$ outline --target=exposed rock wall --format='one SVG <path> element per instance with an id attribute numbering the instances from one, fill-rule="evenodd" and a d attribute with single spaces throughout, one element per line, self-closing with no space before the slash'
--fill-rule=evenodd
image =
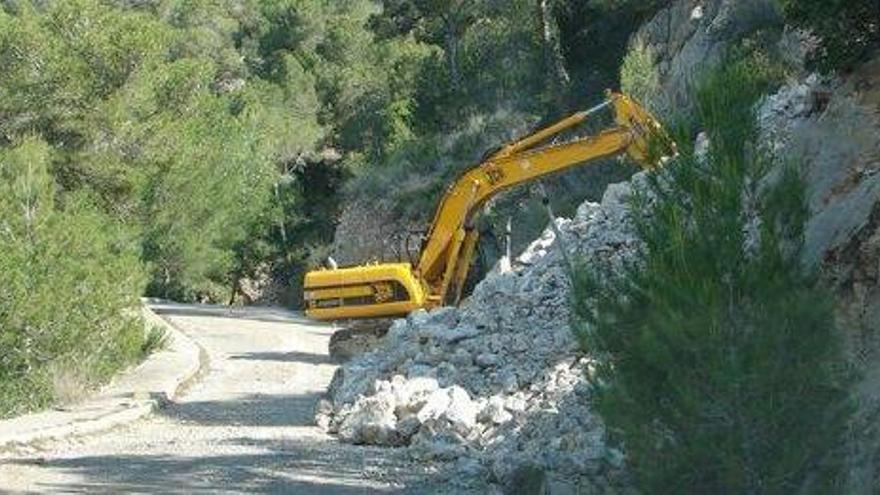
<path id="1" fill-rule="evenodd" d="M 344 208 L 337 227 L 331 254 L 340 266 L 376 261 L 406 259 L 406 241 L 405 236 L 408 230 L 392 213 L 390 201 L 382 199 L 371 200 L 364 198 L 358 198 L 348 203 Z M 417 241 L 414 237 L 412 249 L 417 251 L 419 246 Z"/>
<path id="2" fill-rule="evenodd" d="M 880 414 L 880 120 L 877 94 L 880 87 L 880 56 L 859 71 L 843 79 L 837 78 L 823 79 L 816 75 L 808 75 L 792 81 L 764 101 L 759 111 L 763 145 L 772 151 L 780 161 L 796 164 L 802 172 L 807 188 L 809 216 L 805 229 L 803 264 L 819 272 L 820 280 L 835 296 L 838 325 L 845 338 L 846 348 L 851 360 L 864 376 L 856 389 L 857 413 L 852 432 L 850 493 L 871 493 L 872 487 L 880 486 L 880 438 L 876 419 Z"/>
<path id="3" fill-rule="evenodd" d="M 742 39 L 762 29 L 782 27 L 782 21 L 776 2 L 772 0 L 676 0 L 659 12 L 654 18 L 639 29 L 632 41 L 643 44 L 655 55 L 656 70 L 659 78 L 660 93 L 652 98 L 655 112 L 668 117 L 678 112 L 688 113 L 693 109 L 695 89 L 701 78 L 720 65 L 729 49 Z"/>

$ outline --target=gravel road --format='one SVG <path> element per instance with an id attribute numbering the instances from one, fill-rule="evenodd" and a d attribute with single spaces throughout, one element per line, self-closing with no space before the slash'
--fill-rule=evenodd
<path id="1" fill-rule="evenodd" d="M 429 476 L 425 469 L 408 462 L 399 450 L 341 445 L 313 425 L 313 407 L 328 384 L 336 367 L 326 353 L 331 328 L 308 321 L 294 313 L 260 308 L 236 309 L 188 305 L 165 305 L 154 308 L 205 348 L 209 359 L 208 373 L 179 400 L 148 418 L 100 435 L 52 442 L 0 454 L 0 493 L 283 493 L 308 494 L 419 493 L 430 491 L 423 483 Z"/>

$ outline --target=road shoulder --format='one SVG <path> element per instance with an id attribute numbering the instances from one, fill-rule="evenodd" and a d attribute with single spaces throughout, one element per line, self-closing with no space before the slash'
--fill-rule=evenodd
<path id="1" fill-rule="evenodd" d="M 199 378 L 207 367 L 207 355 L 198 344 L 155 312 L 145 303 L 142 310 L 146 324 L 165 329 L 167 338 L 165 347 L 149 356 L 143 363 L 122 373 L 93 396 L 81 403 L 65 408 L 58 408 L 0 421 L 0 451 L 12 449 L 41 441 L 97 433 L 126 424 L 144 417 L 174 400 Z"/>

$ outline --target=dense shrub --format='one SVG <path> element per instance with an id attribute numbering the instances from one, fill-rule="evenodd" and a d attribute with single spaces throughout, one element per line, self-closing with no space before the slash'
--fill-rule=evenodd
<path id="1" fill-rule="evenodd" d="M 96 197 L 100 208 L 140 234 L 141 257 L 150 272 L 149 294 L 184 300 L 216 300 L 228 298 L 229 289 L 253 260 L 242 260 L 241 253 L 258 251 L 248 244 L 268 236 L 256 227 L 277 228 L 261 220 L 276 210 L 279 202 L 293 202 L 276 193 L 290 193 L 294 190 L 275 187 L 298 159 L 314 150 L 327 131 L 317 120 L 321 108 L 316 79 L 291 52 L 315 50 L 303 40 L 276 50 L 273 22 L 285 25 L 284 13 L 297 8 L 288 2 L 234 6 L 208 2 L 170 2 L 159 8 L 140 8 L 92 0 L 74 0 L 70 2 L 13 2 L 0 6 L 0 147 L 29 133 L 40 135 L 53 149 L 51 171 L 61 198 L 80 191 Z M 301 15 L 297 27 L 310 27 L 318 21 Z M 312 11 L 300 9 L 300 14 L 318 15 Z"/>
<path id="2" fill-rule="evenodd" d="M 796 172 L 786 168 L 773 185 L 758 185 L 768 166 L 751 146 L 755 137 L 752 104 L 766 89 L 765 72 L 748 63 L 738 61 L 708 80 L 697 95 L 699 126 L 707 130 L 711 145 L 705 156 L 684 145 L 679 159 L 632 197 L 636 231 L 643 244 L 640 258 L 615 275 L 593 266 L 579 270 L 575 287 L 576 328 L 587 351 L 600 358 L 594 381 L 598 408 L 613 435 L 622 441 L 639 482 L 646 493 L 793 493 L 809 482 L 810 491 L 829 494 L 839 472 L 835 449 L 849 412 L 846 388 L 847 378 L 833 321 L 832 301 L 801 268 L 795 253 L 805 215 L 803 189 Z"/>
<path id="3" fill-rule="evenodd" d="M 0 418 L 45 405 L 72 391 L 61 388 L 89 386 L 110 376 L 113 372 L 139 358 L 145 331 L 139 317 L 139 296 L 144 281 L 136 244 L 126 230 L 95 209 L 84 196 L 68 197 L 63 207 L 54 201 L 56 189 L 48 170 L 50 154 L 48 146 L 38 139 L 28 138 L 8 149 L 0 150 Z"/>
<path id="4" fill-rule="evenodd" d="M 424 63 L 435 51 L 409 37 L 379 41 L 366 23 L 379 7 L 374 0 L 331 2 L 276 0 L 261 2 L 105 2 L 100 0 L 0 2 L 0 145 L 6 177 L 17 177 L 12 165 L 41 172 L 8 186 L 40 191 L 39 228 L 22 237 L 16 195 L 6 197 L 0 220 L 3 229 L 4 305 L 0 309 L 2 414 L 50 403 L 63 383 L 96 383 L 131 356 L 141 336 L 128 330 L 140 294 L 190 301 L 230 301 L 240 291 L 242 277 L 266 278 L 296 291 L 307 264 L 325 252 L 335 226 L 339 190 L 348 174 L 336 158 L 325 161 L 322 156 L 357 155 L 373 158 L 388 153 L 413 137 L 415 94 L 421 90 Z M 68 370 L 72 376 L 57 376 L 56 370 Z M 301 299 L 294 292 L 287 303 Z"/>

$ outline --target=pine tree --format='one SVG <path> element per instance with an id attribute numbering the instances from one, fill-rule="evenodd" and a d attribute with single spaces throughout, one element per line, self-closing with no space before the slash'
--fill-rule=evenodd
<path id="1" fill-rule="evenodd" d="M 709 134 L 711 145 L 707 155 L 696 156 L 692 147 L 684 146 L 681 157 L 633 198 L 633 211 L 643 212 L 634 222 L 643 246 L 640 259 L 617 276 L 596 270 L 581 269 L 576 285 L 577 328 L 586 350 L 599 357 L 601 364 L 595 378 L 598 408 L 609 427 L 623 443 L 642 488 L 649 493 L 793 493 L 809 481 L 809 491 L 828 494 L 840 470 L 834 451 L 848 415 L 847 376 L 833 319 L 832 300 L 802 268 L 793 252 L 799 241 L 804 214 L 803 188 L 796 172 L 788 169 L 773 186 L 756 187 L 768 166 L 753 147 L 755 132 L 752 104 L 766 89 L 765 72 L 751 63 L 737 61 L 705 83 L 698 95 L 699 123 Z M 751 231 L 743 226 L 757 217 L 760 227 Z"/>

